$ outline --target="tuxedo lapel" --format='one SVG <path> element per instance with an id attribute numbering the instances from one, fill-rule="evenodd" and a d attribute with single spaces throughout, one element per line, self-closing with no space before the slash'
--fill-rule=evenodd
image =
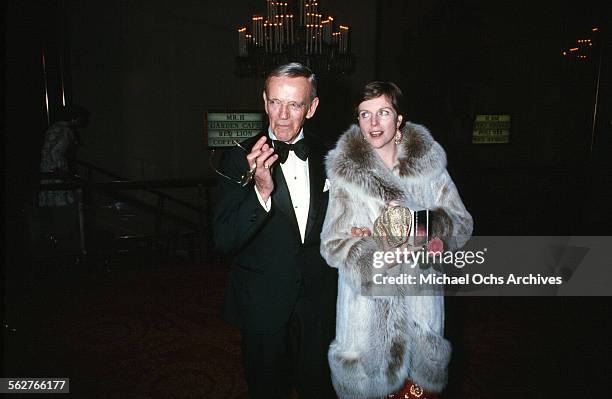
<path id="1" fill-rule="evenodd" d="M 281 166 L 278 164 L 273 167 L 274 183 L 275 189 L 272 195 L 272 204 L 278 208 L 288 219 L 295 233 L 300 238 L 299 228 L 288 188 Z"/>
<path id="2" fill-rule="evenodd" d="M 325 180 L 325 174 L 323 160 L 323 154 L 311 145 L 311 153 L 308 159 L 309 169 L 310 191 L 310 202 L 304 242 L 308 241 L 309 236 L 318 218 L 322 199 Z"/>

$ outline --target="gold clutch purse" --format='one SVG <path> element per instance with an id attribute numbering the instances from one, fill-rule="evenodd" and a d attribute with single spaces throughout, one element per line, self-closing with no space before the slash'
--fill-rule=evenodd
<path id="1" fill-rule="evenodd" d="M 373 231 L 373 236 L 378 237 L 386 237 L 389 244 L 393 247 L 399 247 L 408 241 L 412 226 L 412 216 L 411 212 L 408 208 L 401 206 L 388 206 L 374 222 Z"/>

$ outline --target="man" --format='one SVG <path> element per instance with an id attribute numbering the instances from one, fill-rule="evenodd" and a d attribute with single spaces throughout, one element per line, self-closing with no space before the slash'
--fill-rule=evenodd
<path id="1" fill-rule="evenodd" d="M 293 384 L 300 398 L 336 398 L 330 380 L 327 351 L 334 336 L 337 272 L 326 265 L 319 252 L 321 227 L 325 216 L 328 199 L 325 171 L 323 160 L 326 150 L 313 135 L 303 130 L 304 122 L 315 114 L 319 102 L 314 74 L 306 67 L 296 62 L 277 67 L 266 79 L 263 95 L 264 105 L 269 121 L 268 131 L 241 144 L 248 153 L 237 147 L 227 151 L 220 165 L 226 176 L 240 176 L 249 170 L 253 173 L 253 182 L 245 186 L 225 178 L 219 178 L 214 224 L 216 245 L 219 249 L 234 256 L 223 309 L 224 318 L 241 329 L 243 359 L 250 398 L 288 398 Z"/>

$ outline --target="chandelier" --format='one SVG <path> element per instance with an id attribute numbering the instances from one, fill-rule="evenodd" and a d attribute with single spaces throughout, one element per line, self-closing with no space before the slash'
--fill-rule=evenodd
<path id="1" fill-rule="evenodd" d="M 350 51 L 350 28 L 345 25 L 336 25 L 334 18 L 328 15 L 324 20 L 317 0 L 295 0 L 283 2 L 268 0 L 266 16 L 256 15 L 252 16 L 251 31 L 244 27 L 238 28 L 238 55 L 236 59 L 236 72 L 238 76 L 264 76 L 277 66 L 289 62 L 299 62 L 307 66 L 318 74 L 336 73 L 345 74 L 351 73 L 354 68 L 354 58 Z"/>

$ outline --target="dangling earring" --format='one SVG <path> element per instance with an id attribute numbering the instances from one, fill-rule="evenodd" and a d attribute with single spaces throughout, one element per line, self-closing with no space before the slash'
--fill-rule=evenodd
<path id="1" fill-rule="evenodd" d="M 394 141 L 397 146 L 401 141 L 402 139 L 402 135 L 401 131 L 398 130 L 395 136 L 395 137 Z"/>

